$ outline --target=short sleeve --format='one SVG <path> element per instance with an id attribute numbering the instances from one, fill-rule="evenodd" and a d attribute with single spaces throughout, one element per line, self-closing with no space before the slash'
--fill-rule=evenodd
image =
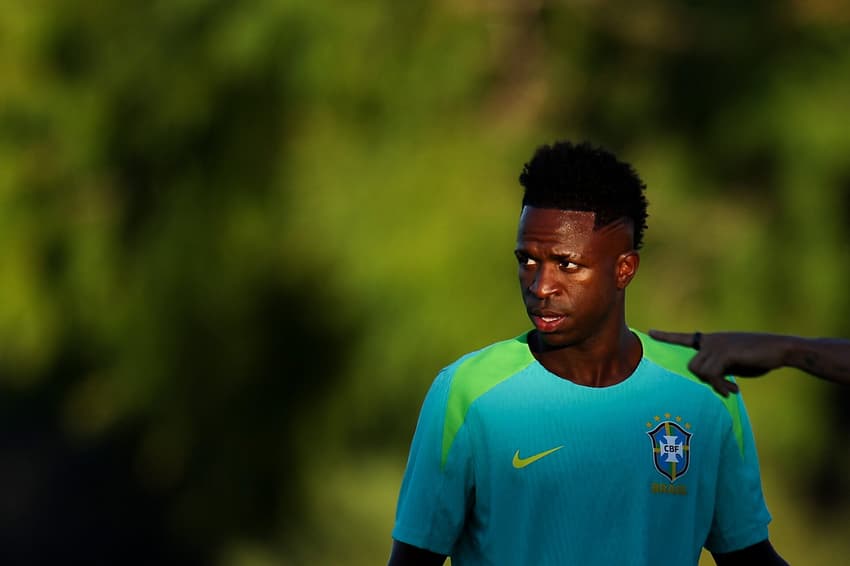
<path id="1" fill-rule="evenodd" d="M 438 375 L 427 394 L 420 413 L 399 495 L 393 539 L 440 554 L 449 555 L 464 526 L 464 519 L 473 494 L 472 457 L 466 424 L 459 430 L 446 457 L 443 462 L 443 439 L 447 400 L 454 366 L 450 366 Z"/>
<path id="2" fill-rule="evenodd" d="M 725 553 L 739 550 L 768 539 L 768 524 L 771 519 L 764 500 L 761 483 L 759 465 L 752 431 L 743 401 L 739 394 L 737 397 L 739 421 L 729 428 L 724 436 L 719 465 L 714 518 L 705 547 L 713 553 Z M 735 424 L 741 428 L 738 438 L 734 430 Z"/>

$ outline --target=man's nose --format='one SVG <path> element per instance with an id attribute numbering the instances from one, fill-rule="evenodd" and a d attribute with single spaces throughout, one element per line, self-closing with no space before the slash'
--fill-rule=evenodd
<path id="1" fill-rule="evenodd" d="M 557 279 L 553 271 L 553 267 L 541 264 L 534 274 L 534 277 L 528 289 L 535 296 L 542 299 L 557 293 L 559 288 L 557 283 Z"/>

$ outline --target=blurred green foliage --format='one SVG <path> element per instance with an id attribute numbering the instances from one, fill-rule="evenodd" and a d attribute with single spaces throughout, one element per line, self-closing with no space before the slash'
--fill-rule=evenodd
<path id="1" fill-rule="evenodd" d="M 397 486 L 421 398 L 437 370 L 465 352 L 525 330 L 511 253 L 520 192 L 515 179 L 537 145 L 558 138 L 591 139 L 634 163 L 648 185 L 651 214 L 640 275 L 629 292 L 629 322 L 637 328 L 772 330 L 814 335 L 850 335 L 846 282 L 850 273 L 850 133 L 844 115 L 850 103 L 850 10 L 838 1 L 646 3 L 485 0 L 392 2 L 132 0 L 112 5 L 87 0 L 10 2 L 0 14 L 0 417 L 4 433 L 0 448 L 0 526 L 7 558 L 78 557 L 124 563 L 371 564 L 385 560 Z M 792 372 L 743 384 L 761 450 L 767 497 L 775 516 L 774 543 L 792 563 L 846 551 L 850 496 L 850 394 Z"/>

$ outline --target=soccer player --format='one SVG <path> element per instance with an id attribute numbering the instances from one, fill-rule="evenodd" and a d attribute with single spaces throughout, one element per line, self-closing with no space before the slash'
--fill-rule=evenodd
<path id="1" fill-rule="evenodd" d="M 688 364 L 689 370 L 715 388 L 719 394 L 726 396 L 739 391 L 738 385 L 725 377 L 730 374 L 741 377 L 757 377 L 780 367 L 792 367 L 829 381 L 850 385 L 850 340 L 834 338 L 806 338 L 798 336 L 748 332 L 684 333 L 650 330 L 649 335 L 656 339 L 673 344 L 689 346 L 698 351 Z"/>
<path id="2" fill-rule="evenodd" d="M 399 497 L 390 566 L 441 565 L 449 554 L 453 565 L 696 565 L 705 546 L 719 564 L 785 564 L 768 541 L 769 514 L 763 498 L 756 452 L 748 418 L 740 396 L 722 397 L 688 371 L 689 349 L 657 342 L 628 327 L 625 318 L 626 289 L 637 272 L 646 216 L 644 185 L 631 166 L 601 148 L 564 142 L 539 147 L 519 178 L 524 190 L 516 247 L 520 287 L 533 330 L 461 357 L 438 374 L 422 406 Z"/>

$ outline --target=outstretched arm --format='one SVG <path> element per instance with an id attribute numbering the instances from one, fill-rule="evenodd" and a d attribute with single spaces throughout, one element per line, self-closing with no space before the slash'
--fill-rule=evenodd
<path id="1" fill-rule="evenodd" d="M 832 382 L 850 384 L 850 340 L 831 338 L 807 338 L 796 336 L 762 333 L 724 332 L 703 334 L 695 344 L 695 334 L 650 330 L 649 334 L 655 339 L 676 344 L 695 347 L 699 350 L 689 364 L 689 369 L 700 378 L 708 382 L 723 396 L 739 391 L 737 385 L 725 379 L 728 374 L 743 377 L 757 377 L 779 367 L 793 367 Z"/>

